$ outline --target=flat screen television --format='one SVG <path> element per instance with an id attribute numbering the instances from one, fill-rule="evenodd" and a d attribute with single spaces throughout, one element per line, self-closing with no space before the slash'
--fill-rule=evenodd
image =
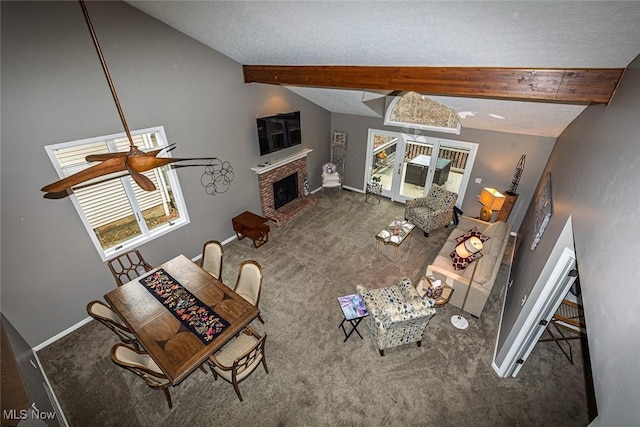
<path id="1" fill-rule="evenodd" d="M 293 146 L 301 144 L 300 111 L 287 113 L 257 119 L 257 125 L 260 153 L 261 156 L 275 152 Z"/>

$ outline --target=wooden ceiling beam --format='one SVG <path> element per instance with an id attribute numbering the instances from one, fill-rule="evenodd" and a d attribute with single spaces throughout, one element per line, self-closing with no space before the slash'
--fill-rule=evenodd
<path id="1" fill-rule="evenodd" d="M 577 104 L 608 103 L 615 90 L 624 70 L 620 68 L 587 68 L 563 69 L 456 67 L 369 66 L 297 66 L 275 65 L 243 65 L 244 82 L 326 88 L 401 91 L 413 91 L 428 95 L 470 97 Z"/>

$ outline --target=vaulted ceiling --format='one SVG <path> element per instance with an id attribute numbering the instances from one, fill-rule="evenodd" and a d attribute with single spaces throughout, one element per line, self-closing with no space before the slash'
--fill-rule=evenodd
<path id="1" fill-rule="evenodd" d="M 370 1 L 127 1 L 135 7 L 244 65 L 329 66 L 523 68 L 522 76 L 535 69 L 538 76 L 545 69 L 625 68 L 640 52 L 640 2 L 518 1 L 483 2 L 433 1 L 426 2 Z M 574 103 L 534 101 L 519 96 L 511 100 L 487 98 L 487 93 L 464 94 L 432 90 L 428 87 L 419 91 L 458 111 L 463 127 L 553 137 L 557 137 L 586 106 Z M 286 87 L 332 112 L 380 117 L 382 103 L 371 101 L 389 94 L 395 87 L 335 83 L 335 79 L 323 84 L 310 73 L 306 79 Z M 595 82 L 576 82 L 577 88 L 593 87 Z"/>

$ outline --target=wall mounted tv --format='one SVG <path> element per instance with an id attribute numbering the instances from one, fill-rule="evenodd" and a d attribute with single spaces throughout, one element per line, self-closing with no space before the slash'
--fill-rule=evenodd
<path id="1" fill-rule="evenodd" d="M 287 113 L 257 119 L 257 124 L 260 152 L 261 156 L 293 146 L 301 144 L 300 111 Z"/>

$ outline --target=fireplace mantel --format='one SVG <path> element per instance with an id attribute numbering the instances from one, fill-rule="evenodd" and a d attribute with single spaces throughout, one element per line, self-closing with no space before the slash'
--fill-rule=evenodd
<path id="1" fill-rule="evenodd" d="M 282 166 L 286 164 L 307 156 L 307 155 L 314 150 L 306 148 L 301 151 L 292 155 L 286 157 L 268 165 L 260 167 L 261 166 L 250 168 L 254 171 L 259 175 Z"/>

